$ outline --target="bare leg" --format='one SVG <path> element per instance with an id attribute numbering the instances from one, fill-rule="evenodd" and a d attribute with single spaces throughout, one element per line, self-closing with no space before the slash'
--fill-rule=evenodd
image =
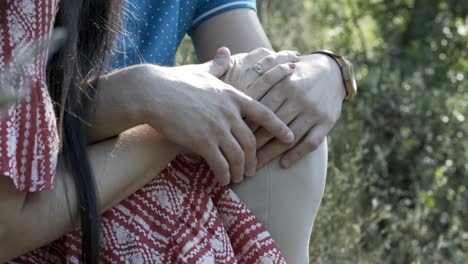
<path id="1" fill-rule="evenodd" d="M 274 160 L 257 172 L 256 176 L 248 178 L 241 183 L 232 185 L 232 188 L 247 205 L 266 226 L 282 251 L 287 262 L 293 264 L 308 263 L 308 247 L 314 221 L 319 208 L 325 185 L 327 162 L 327 144 L 326 139 L 319 148 L 290 169 L 285 170 L 280 167 L 278 160 Z"/>

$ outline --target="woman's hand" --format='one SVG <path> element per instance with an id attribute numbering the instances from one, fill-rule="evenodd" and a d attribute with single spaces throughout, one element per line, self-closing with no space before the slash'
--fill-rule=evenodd
<path id="1" fill-rule="evenodd" d="M 259 168 L 281 155 L 281 165 L 287 169 L 310 153 L 316 150 L 321 144 L 340 116 L 342 105 L 346 92 L 339 66 L 334 60 L 327 56 L 319 54 L 314 54 L 303 57 L 291 78 L 285 79 L 276 85 L 259 101 L 277 114 L 277 116 L 287 124 L 295 134 L 296 140 L 291 144 L 286 144 L 272 139 L 268 132 L 262 129 L 254 129 L 257 141 L 257 154 Z"/>
<path id="2" fill-rule="evenodd" d="M 175 67 L 162 67 L 154 65 L 141 65 L 136 67 L 133 84 L 140 87 L 134 90 L 141 94 L 139 102 L 144 121 L 174 142 L 189 150 L 202 156 L 207 162 L 221 184 L 227 184 L 231 181 L 239 182 L 243 179 L 243 175 L 254 175 L 257 163 L 256 156 L 256 142 L 253 134 L 242 118 L 245 117 L 263 127 L 284 142 L 290 142 L 294 140 L 292 133 L 286 125 L 277 118 L 271 110 L 214 76 L 219 74 L 219 65 L 226 63 L 226 70 L 230 55 L 225 49 L 217 60 L 206 64 Z"/>
<path id="3" fill-rule="evenodd" d="M 230 66 L 228 70 L 221 79 L 226 83 L 234 87 L 255 100 L 260 100 L 260 98 L 276 84 L 285 78 L 289 77 L 294 71 L 296 62 L 300 61 L 299 53 L 292 51 L 282 51 L 277 53 L 264 48 L 258 48 L 249 53 L 241 53 L 232 56 Z"/>

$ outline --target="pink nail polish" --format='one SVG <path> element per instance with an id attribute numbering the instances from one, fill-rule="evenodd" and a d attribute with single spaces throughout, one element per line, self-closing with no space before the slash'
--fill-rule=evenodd
<path id="1" fill-rule="evenodd" d="M 296 68 L 296 64 L 294 63 L 289 63 L 290 70 L 291 69 L 295 69 Z"/>

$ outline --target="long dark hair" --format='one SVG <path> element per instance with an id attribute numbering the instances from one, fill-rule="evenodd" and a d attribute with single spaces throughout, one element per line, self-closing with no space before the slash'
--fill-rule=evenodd
<path id="1" fill-rule="evenodd" d="M 61 136 L 62 150 L 62 156 L 66 165 L 72 173 L 76 192 L 78 198 L 82 239 L 82 263 L 98 263 L 99 251 L 100 215 L 97 206 L 97 197 L 96 188 L 86 150 L 87 141 L 85 133 L 86 123 L 98 78 L 106 65 L 114 41 L 115 35 L 121 27 L 121 15 L 123 8 L 124 0 L 61 0 L 55 26 L 65 28 L 67 35 L 67 39 L 62 47 L 50 60 L 47 67 L 47 76 L 49 91 L 52 99 L 55 103 L 55 111 L 59 119 L 59 132 Z"/>

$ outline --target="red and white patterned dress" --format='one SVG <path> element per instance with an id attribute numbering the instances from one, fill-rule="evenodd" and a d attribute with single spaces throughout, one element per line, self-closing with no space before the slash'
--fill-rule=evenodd
<path id="1" fill-rule="evenodd" d="M 101 260 L 105 263 L 284 263 L 282 256 L 267 230 L 229 188 L 217 185 L 213 180 L 213 175 L 205 163 L 179 156 L 154 180 L 121 203 L 103 214 L 102 223 Z M 46 54 L 35 57 L 34 63 L 25 66 L 26 76 L 18 82 L 17 87 L 25 87 L 26 79 L 31 89 L 29 94 L 20 102 L 0 114 L 0 174 L 10 177 L 19 191 L 33 192 L 53 188 L 54 177 L 57 160 L 59 142 L 56 130 L 56 119 L 47 89 L 45 76 Z M 15 49 L 32 43 L 50 36 L 57 10 L 57 0 L 0 0 L 0 72 L 5 73 L 12 67 L 12 57 Z M 12 263 L 79 263 L 80 246 L 79 231 L 68 234 L 48 245 L 11 260 Z"/>

